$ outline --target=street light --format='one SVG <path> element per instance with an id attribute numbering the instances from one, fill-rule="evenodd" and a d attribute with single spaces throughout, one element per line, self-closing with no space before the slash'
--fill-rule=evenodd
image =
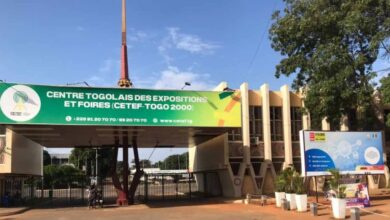
<path id="1" fill-rule="evenodd" d="M 185 82 L 182 88 L 180 89 L 182 90 L 187 86 L 191 86 L 191 83 L 189 82 Z"/>
<path id="2" fill-rule="evenodd" d="M 98 149 L 96 146 L 95 153 L 95 164 L 96 162 L 95 169 L 96 181 L 96 185 L 98 185 Z"/>
<path id="3" fill-rule="evenodd" d="M 68 83 L 65 85 L 69 86 L 74 85 L 79 85 L 83 84 L 88 87 L 90 87 L 90 85 L 85 81 L 81 81 L 83 82 Z"/>
<path id="4" fill-rule="evenodd" d="M 180 169 L 180 154 L 177 154 L 178 166 L 179 171 Z"/>

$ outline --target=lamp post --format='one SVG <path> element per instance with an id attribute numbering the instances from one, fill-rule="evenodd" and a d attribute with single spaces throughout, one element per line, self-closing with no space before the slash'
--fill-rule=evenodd
<path id="1" fill-rule="evenodd" d="M 189 82 L 185 82 L 182 88 L 180 89 L 182 90 L 187 86 L 191 86 L 191 83 Z"/>
<path id="2" fill-rule="evenodd" d="M 98 185 L 98 149 L 96 146 L 95 153 L 95 169 L 96 181 L 96 185 Z"/>
<path id="3" fill-rule="evenodd" d="M 90 87 L 90 86 L 86 81 L 82 81 L 82 82 L 68 83 L 66 83 L 66 86 L 78 85 L 82 85 L 83 84 L 88 87 Z"/>
<path id="4" fill-rule="evenodd" d="M 178 168 L 180 171 L 180 155 L 178 153 L 177 157 L 178 161 Z"/>

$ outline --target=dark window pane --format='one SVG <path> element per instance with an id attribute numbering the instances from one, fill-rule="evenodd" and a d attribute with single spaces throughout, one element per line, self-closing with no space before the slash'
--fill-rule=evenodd
<path id="1" fill-rule="evenodd" d="M 300 108 L 298 107 L 292 107 L 290 108 L 291 114 L 291 127 L 292 137 L 292 141 L 299 141 L 299 132 L 302 128 L 302 113 Z"/>
<path id="2" fill-rule="evenodd" d="M 271 119 L 270 117 L 271 125 L 271 140 L 274 141 L 278 141 L 283 140 L 283 130 L 282 111 L 282 107 L 270 107 L 270 113 Z"/>
<path id="3" fill-rule="evenodd" d="M 263 140 L 262 133 L 262 109 L 261 111 L 262 107 L 260 106 L 249 106 L 249 117 L 250 135 L 251 141 L 252 143 L 256 143 L 256 140 L 261 141 Z"/>

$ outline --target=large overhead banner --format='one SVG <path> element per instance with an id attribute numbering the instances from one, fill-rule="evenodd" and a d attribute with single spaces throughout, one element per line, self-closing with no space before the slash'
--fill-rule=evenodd
<path id="1" fill-rule="evenodd" d="M 384 167 L 382 141 L 382 136 L 381 132 L 337 132 L 315 131 L 301 131 L 300 134 L 301 154 L 302 166 L 302 174 L 308 176 L 329 175 L 328 169 L 339 169 L 342 174 L 384 174 Z"/>
<path id="2" fill-rule="evenodd" d="M 207 91 L 185 91 L 134 89 L 75 87 L 64 87 L 0 83 L 0 124 L 36 124 L 59 125 L 107 125 L 130 126 L 175 126 L 198 127 L 241 127 L 241 103 L 239 91 L 225 91 L 221 92 Z"/>

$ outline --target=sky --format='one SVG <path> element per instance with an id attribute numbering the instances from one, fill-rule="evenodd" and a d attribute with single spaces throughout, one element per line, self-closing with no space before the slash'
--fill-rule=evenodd
<path id="1" fill-rule="evenodd" d="M 282 57 L 271 48 L 268 33 L 273 11 L 283 8 L 284 4 L 281 0 L 268 1 L 264 0 L 216 1 L 204 0 L 185 1 L 181 0 L 127 0 L 127 34 L 130 77 L 136 88 L 179 89 L 188 81 L 192 84 L 184 89 L 199 90 L 210 90 L 223 81 L 228 82 L 230 88 L 238 88 L 242 82 L 248 82 L 251 89 L 258 89 L 263 83 L 268 83 L 271 90 L 277 90 L 284 84 L 291 84 L 292 78 L 283 77 L 275 79 L 275 67 Z M 64 85 L 86 81 L 91 86 L 116 87 L 120 71 L 121 21 L 121 0 L 1 0 L 0 5 L 0 81 L 35 84 Z M 374 70 L 386 69 L 390 64 L 380 59 L 374 66 Z M 161 152 L 156 151 L 151 159 L 156 161 L 173 151 Z M 149 157 L 150 151 L 142 151 L 141 158 Z"/>

